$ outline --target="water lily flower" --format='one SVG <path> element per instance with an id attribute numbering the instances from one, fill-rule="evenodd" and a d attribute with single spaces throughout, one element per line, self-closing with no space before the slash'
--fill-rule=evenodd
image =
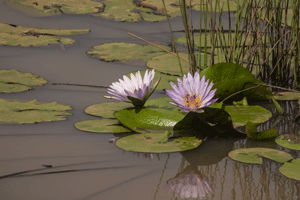
<path id="1" fill-rule="evenodd" d="M 155 71 L 154 69 L 151 71 L 149 73 L 147 69 L 143 78 L 142 79 L 141 75 L 139 70 L 135 75 L 132 72 L 130 75 L 131 80 L 126 76 L 124 74 L 123 79 L 119 79 L 119 82 L 115 82 L 111 84 L 109 90 L 108 88 L 108 93 L 114 96 L 110 97 L 111 96 L 105 96 L 103 97 L 115 99 L 120 101 L 131 102 L 134 106 L 138 107 L 142 107 L 145 103 L 146 101 L 154 91 L 159 83 L 160 79 L 156 82 L 152 89 L 151 88 L 152 83 L 155 75 Z"/>
<path id="2" fill-rule="evenodd" d="M 174 83 L 170 82 L 171 86 L 174 90 L 166 90 L 166 94 L 176 103 L 169 102 L 173 104 L 181 108 L 182 108 L 183 112 L 203 112 L 202 108 L 206 107 L 216 102 L 219 98 L 213 99 L 216 89 L 212 90 L 213 85 L 212 81 L 209 85 L 209 78 L 205 83 L 205 76 L 203 76 L 201 80 L 198 72 L 196 72 L 194 77 L 189 73 L 183 77 L 182 81 L 178 78 L 177 80 L 178 84 L 178 88 Z"/>

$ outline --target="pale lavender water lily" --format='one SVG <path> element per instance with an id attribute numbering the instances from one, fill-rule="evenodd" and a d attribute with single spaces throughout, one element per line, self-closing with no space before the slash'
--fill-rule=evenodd
<path id="1" fill-rule="evenodd" d="M 182 81 L 178 78 L 177 80 L 178 84 L 178 88 L 174 83 L 170 82 L 171 86 L 174 90 L 166 90 L 166 94 L 173 100 L 172 104 L 174 104 L 181 108 L 182 108 L 183 112 L 203 112 L 202 108 L 206 107 L 216 102 L 219 98 L 213 99 L 213 98 L 217 89 L 211 90 L 214 84 L 212 83 L 209 84 L 209 79 L 205 80 L 205 76 L 203 76 L 201 80 L 198 72 L 196 72 L 194 77 L 189 73 L 183 77 Z"/>
<path id="2" fill-rule="evenodd" d="M 155 70 L 150 71 L 149 73 L 147 69 L 146 71 L 143 79 L 139 71 L 135 74 L 135 75 L 131 73 L 130 75 L 130 79 L 126 76 L 124 74 L 123 79 L 119 79 L 119 82 L 115 82 L 111 84 L 109 90 L 108 88 L 108 93 L 114 96 L 109 97 L 111 96 L 105 96 L 106 98 L 110 98 L 115 99 L 121 101 L 130 102 L 135 106 L 140 107 L 144 105 L 146 101 L 154 91 L 158 84 L 160 80 L 158 80 L 155 84 L 151 90 L 151 87 L 155 74 Z"/>

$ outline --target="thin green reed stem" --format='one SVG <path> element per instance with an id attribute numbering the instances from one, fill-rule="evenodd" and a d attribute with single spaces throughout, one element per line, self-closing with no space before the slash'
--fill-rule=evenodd
<path id="1" fill-rule="evenodd" d="M 174 44 L 174 48 L 176 53 L 179 65 L 181 73 L 181 77 L 183 77 L 183 72 L 179 56 L 177 49 L 175 40 L 171 26 L 168 14 L 167 15 L 167 10 L 165 5 L 165 1 L 163 0 L 162 0 L 164 8 L 164 10 L 166 15 L 170 30 L 172 38 L 173 44 Z"/>
<path id="2" fill-rule="evenodd" d="M 201 10 L 202 6 L 201 8 L 202 2 L 204 0 L 199 0 L 200 4 L 199 8 L 200 6 L 199 14 L 200 12 L 199 23 L 199 49 L 198 47 L 199 51 L 199 74 L 201 71 L 201 66 L 202 68 L 201 63 L 201 56 L 202 58 L 201 54 L 202 48 L 201 46 L 202 40 L 201 36 L 202 32 L 202 27 L 201 29 L 202 25 L 202 8 Z"/>
<path id="3" fill-rule="evenodd" d="M 188 20 L 187 11 L 186 13 L 187 8 L 185 2 L 185 0 L 180 0 L 180 6 L 181 14 L 183 22 L 183 24 L 185 31 L 186 39 L 187 43 L 187 47 L 190 64 L 189 62 L 189 69 L 192 75 L 193 74 L 195 73 L 197 69 L 195 57 L 194 52 L 194 41 L 193 41 L 191 36 L 190 31 Z"/>
<path id="4" fill-rule="evenodd" d="M 204 68 L 208 67 L 207 66 L 207 33 L 206 35 L 207 31 L 207 23 L 208 7 L 208 0 L 206 0 L 205 7 L 205 13 L 204 17 L 205 23 L 205 28 L 204 35 L 205 33 L 204 38 L 205 41 L 204 46 Z"/>

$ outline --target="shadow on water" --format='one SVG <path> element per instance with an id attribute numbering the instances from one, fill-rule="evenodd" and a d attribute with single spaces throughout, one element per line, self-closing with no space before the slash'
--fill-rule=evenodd
<path id="1" fill-rule="evenodd" d="M 65 45 L 65 51 L 58 45 L 51 45 L 46 47 L 28 48 L 20 47 L 0 46 L 1 69 L 16 69 L 22 72 L 29 72 L 43 77 L 48 80 L 48 84 L 27 92 L 10 94 L 0 94 L 0 98 L 29 100 L 34 99 L 44 102 L 50 102 L 55 101 L 70 105 L 74 108 L 73 113 L 66 121 L 21 125 L 1 124 L 0 139 L 0 196 L 2 200 L 15 199 L 62 199 L 66 200 L 80 199 L 84 200 L 101 199 L 177 199 L 177 197 L 192 197 L 196 195 L 202 199 L 300 199 L 300 182 L 283 177 L 278 171 L 279 164 L 266 160 L 263 165 L 249 165 L 236 162 L 227 157 L 228 152 L 233 149 L 248 146 L 265 146 L 282 150 L 289 151 L 277 146 L 274 142 L 255 144 L 248 140 L 207 140 L 198 148 L 187 152 L 155 155 L 124 152 L 107 141 L 115 136 L 111 134 L 95 134 L 82 132 L 74 128 L 75 122 L 96 118 L 83 113 L 84 108 L 93 104 L 107 101 L 102 96 L 107 94 L 105 89 L 62 85 L 56 86 L 51 83 L 63 83 L 108 86 L 126 73 L 146 69 L 146 65 L 142 63 L 132 65 L 115 62 L 109 63 L 93 59 L 86 55 L 86 51 L 91 47 L 106 42 L 124 42 L 144 43 L 126 34 L 129 31 L 156 44 L 170 44 L 171 39 L 168 26 L 166 21 L 155 23 L 144 22 L 134 23 L 125 23 L 93 17 L 89 15 L 63 15 L 54 17 L 34 18 L 5 6 L 4 1 L 0 0 L 0 22 L 34 27 L 91 29 L 91 33 L 69 36 L 77 41 L 72 45 Z M 276 124 L 279 134 L 290 133 L 299 135 L 299 126 L 292 122 L 293 114 L 286 112 L 279 121 L 275 116 L 269 121 L 259 126 L 259 130 L 267 129 Z M 171 20 L 172 27 L 176 32 L 176 36 L 184 36 L 181 18 L 177 17 Z M 285 110 L 296 112 L 297 106 L 287 101 Z M 159 92 L 155 92 L 152 98 L 165 96 Z M 294 151 L 292 156 L 299 157 L 299 152 Z M 199 23 L 195 20 L 195 30 Z M 193 186 L 197 188 L 196 193 Z M 197 11 L 192 14 L 197 15 Z"/>

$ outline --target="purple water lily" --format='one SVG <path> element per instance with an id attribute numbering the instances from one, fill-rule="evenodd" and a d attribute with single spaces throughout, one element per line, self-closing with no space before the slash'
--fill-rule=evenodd
<path id="1" fill-rule="evenodd" d="M 119 78 L 119 82 L 115 82 L 111 84 L 109 90 L 108 88 L 108 93 L 114 96 L 110 97 L 106 96 L 104 97 L 109 98 L 115 99 L 121 101 L 130 102 L 135 106 L 139 107 L 144 105 L 146 101 L 154 91 L 157 86 L 159 82 L 159 80 L 155 83 L 154 87 L 151 89 L 152 82 L 155 75 L 155 70 L 150 71 L 149 73 L 147 69 L 145 73 L 143 80 L 139 70 L 135 75 L 131 73 L 130 76 L 131 79 L 124 75 L 123 80 Z"/>
<path id="2" fill-rule="evenodd" d="M 211 90 L 213 83 L 209 83 L 209 78 L 205 83 L 205 76 L 203 76 L 201 80 L 198 72 L 196 72 L 194 76 L 194 78 L 189 72 L 186 77 L 186 75 L 185 74 L 182 81 L 178 78 L 177 80 L 178 84 L 178 88 L 174 83 L 170 82 L 172 89 L 174 90 L 166 90 L 166 94 L 175 102 L 174 104 L 181 108 L 182 108 L 183 112 L 201 112 L 203 108 L 208 106 L 216 102 L 219 99 L 213 99 L 214 96 L 217 89 Z"/>

